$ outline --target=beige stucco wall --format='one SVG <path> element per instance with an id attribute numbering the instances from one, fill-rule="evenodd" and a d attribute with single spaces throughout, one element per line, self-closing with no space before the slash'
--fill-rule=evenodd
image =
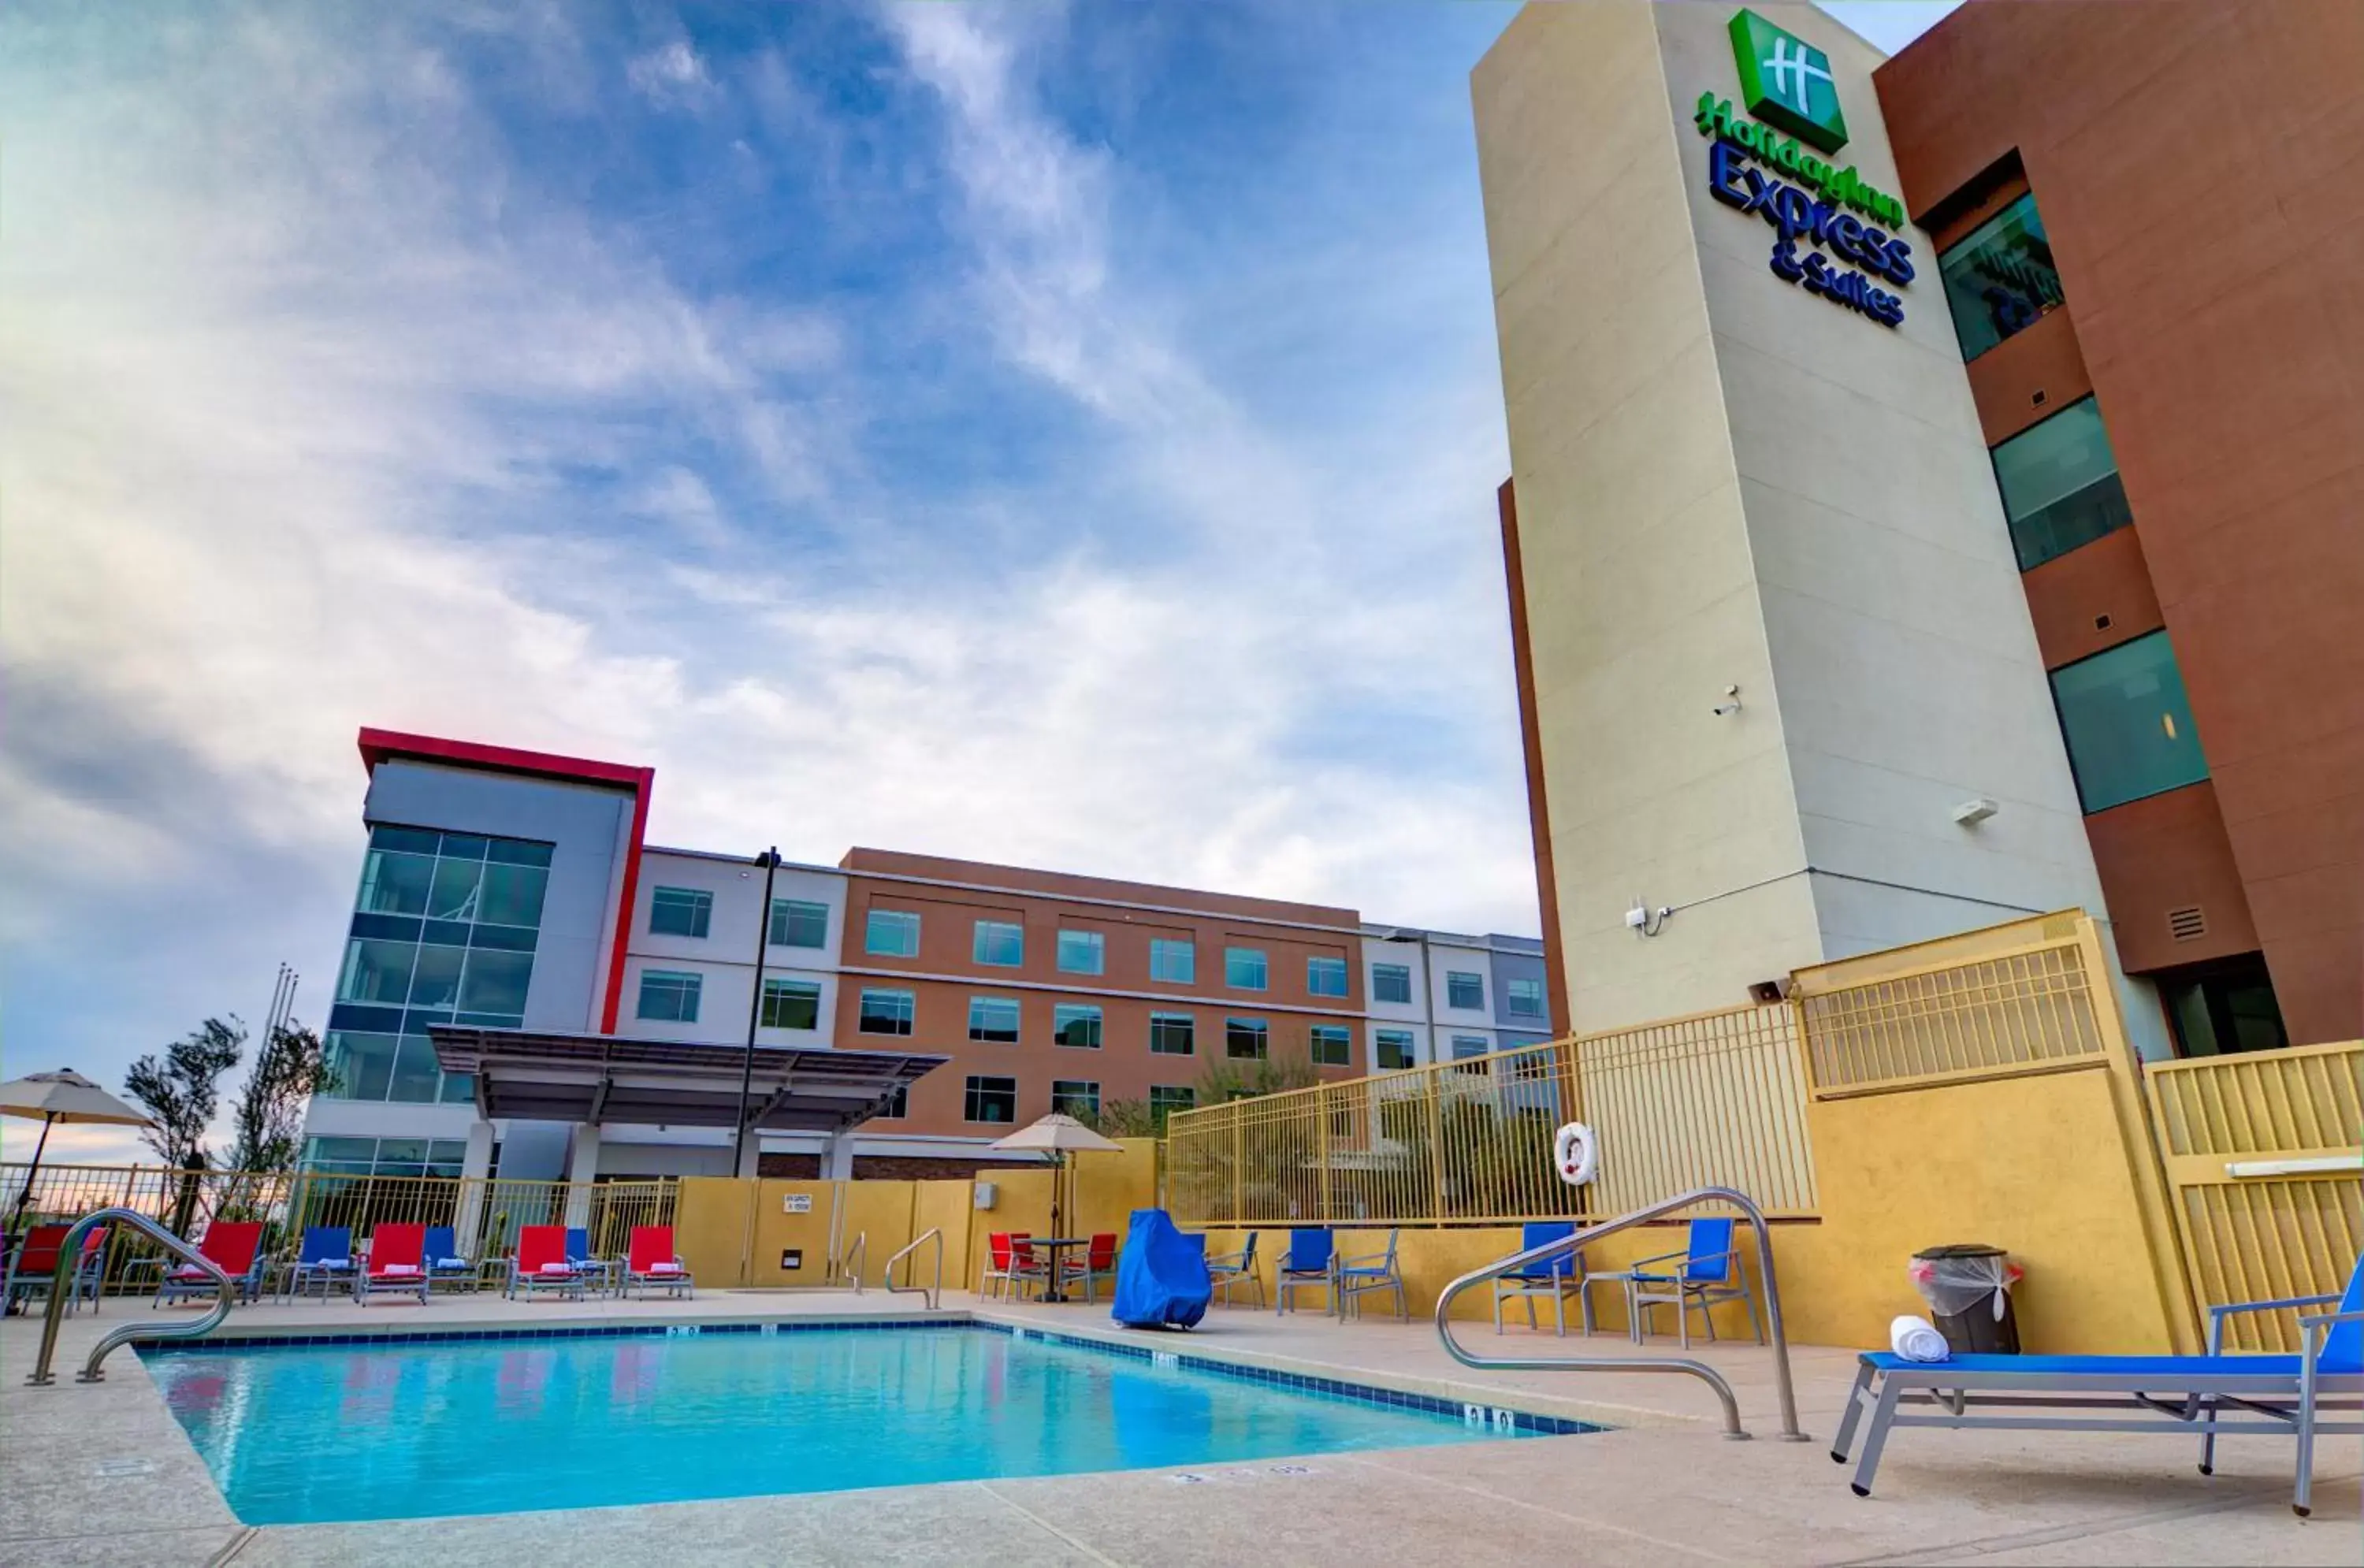
<path id="1" fill-rule="evenodd" d="M 1474 72 L 1473 84 L 1560 924 L 1575 1027 L 1588 1030 L 1739 1003 L 1747 984 L 1808 963 L 1991 923 L 2016 912 L 2102 904 L 1970 394 L 1925 235 L 1909 233 L 1918 273 L 1894 330 L 1782 283 L 1767 267 L 1774 228 L 1712 199 L 1692 110 L 1701 91 L 1738 99 L 1724 6 L 1594 0 L 1523 9 Z M 1852 138 L 1837 159 L 1891 194 L 1899 187 L 1868 73 L 1879 54 L 1809 6 L 1763 5 L 1760 13 L 1829 52 Z M 1633 904 L 1678 906 L 1660 936 L 1638 937 L 1623 922 Z M 1982 795 L 2002 809 L 1975 829 L 1951 821 L 1955 806 Z M 1740 687 L 1740 712 L 1712 713 L 1730 685 Z"/>

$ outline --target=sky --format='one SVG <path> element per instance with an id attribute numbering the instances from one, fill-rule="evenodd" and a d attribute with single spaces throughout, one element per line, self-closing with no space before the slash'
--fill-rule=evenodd
<path id="1" fill-rule="evenodd" d="M 0 749 L 0 928 L 7 1011 L 0 1077 L 68 1064 L 118 1090 L 126 1065 L 219 1013 L 260 1022 L 282 961 L 302 972 L 298 1019 L 324 1017 L 362 851 L 357 728 L 369 724 L 656 767 L 651 841 L 829 862 L 854 843 L 1355 906 L 1380 921 L 1532 933 L 1537 926 L 1494 493 L 1509 470 L 1466 78 L 1515 7 L 1480 3 L 663 6 L 589 3 L 92 6 L 36 0 L 1 15 L 0 641 L 9 673 Z M 1891 50 L 1949 7 L 1902 2 L 1828 7 Z M 128 1159 L 126 1133 L 61 1129 L 50 1158 Z M 27 1153 L 36 1124 L 6 1122 L 7 1158 Z"/>

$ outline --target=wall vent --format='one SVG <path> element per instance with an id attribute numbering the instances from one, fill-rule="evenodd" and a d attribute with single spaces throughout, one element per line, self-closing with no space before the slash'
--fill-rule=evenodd
<path id="1" fill-rule="evenodd" d="M 2108 613 L 2095 617 L 2094 623 L 2095 630 L 2108 630 L 2112 625 L 2112 617 Z"/>
<path id="2" fill-rule="evenodd" d="M 2204 937 L 2208 931 L 2202 906 L 2193 906 L 2169 911 L 2167 917 L 2172 940 L 2178 942 L 2190 941 Z"/>

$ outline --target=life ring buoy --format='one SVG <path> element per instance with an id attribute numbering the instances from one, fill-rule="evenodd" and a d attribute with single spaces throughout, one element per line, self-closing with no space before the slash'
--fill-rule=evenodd
<path id="1" fill-rule="evenodd" d="M 1556 1169 L 1563 1182 L 1572 1186 L 1581 1186 L 1595 1180 L 1599 1168 L 1599 1148 L 1597 1137 L 1589 1126 L 1581 1122 L 1570 1122 L 1560 1128 L 1556 1137 L 1555 1151 Z"/>

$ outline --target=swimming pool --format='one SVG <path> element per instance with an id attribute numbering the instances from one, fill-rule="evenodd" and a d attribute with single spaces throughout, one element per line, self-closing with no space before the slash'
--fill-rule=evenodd
<path id="1" fill-rule="evenodd" d="M 768 1495 L 969 1479 L 1226 1462 L 1587 1429 L 1578 1424 L 1328 1385 L 1291 1386 L 1189 1357 L 1126 1353 L 967 1324 L 770 1333 L 758 1325 L 707 1325 L 697 1330 L 592 1337 L 469 1338 L 402 1344 L 229 1345 L 145 1353 L 144 1362 L 240 1519 L 252 1525 L 386 1519 Z"/>

